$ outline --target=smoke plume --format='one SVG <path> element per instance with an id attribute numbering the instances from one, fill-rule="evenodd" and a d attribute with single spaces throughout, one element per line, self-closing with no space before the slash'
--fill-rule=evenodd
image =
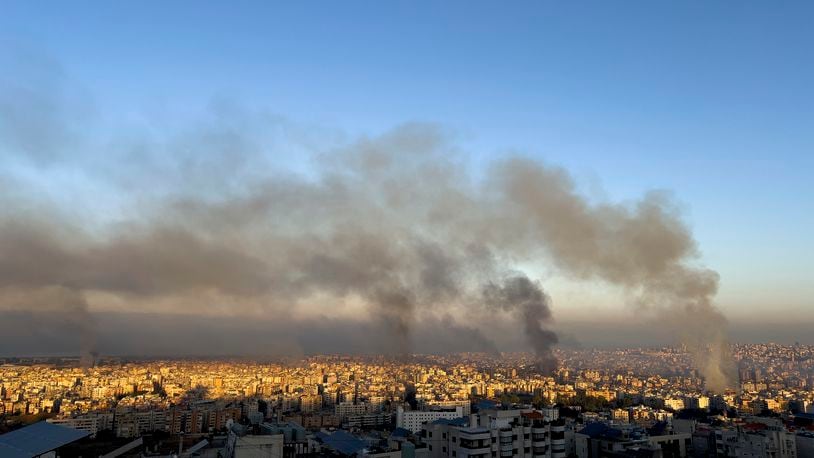
<path id="1" fill-rule="evenodd" d="M 484 288 L 484 297 L 486 302 L 502 310 L 514 312 L 518 317 L 527 339 L 538 358 L 541 370 L 546 373 L 550 373 L 556 370 L 557 361 L 553 353 L 553 347 L 558 341 L 556 334 L 552 331 L 543 327 L 551 320 L 551 312 L 548 298 L 539 286 L 522 274 L 505 279 L 502 285 L 490 284 Z"/>
<path id="2" fill-rule="evenodd" d="M 92 367 L 96 353 L 96 320 L 90 312 L 87 302 L 81 292 L 61 286 L 47 286 L 35 288 L 0 286 L 0 312 L 6 316 L 16 314 L 25 315 L 23 333 L 31 336 L 68 333 L 77 337 L 76 342 L 82 367 Z M 3 331 L 10 334 L 10 328 Z"/>
<path id="3" fill-rule="evenodd" d="M 710 388 L 718 391 L 731 384 L 731 364 L 727 351 L 724 316 L 712 305 L 718 282 L 716 273 L 696 265 L 697 246 L 669 196 L 653 192 L 633 203 L 594 202 L 581 195 L 565 170 L 524 157 L 505 157 L 476 168 L 443 128 L 428 124 L 405 124 L 383 134 L 322 146 L 283 119 L 218 103 L 194 126 L 179 130 L 143 129 L 99 133 L 106 141 L 76 138 L 79 132 L 95 130 L 92 124 L 78 130 L 67 114 L 62 125 L 54 113 L 70 113 L 60 99 L 44 101 L 51 92 L 25 91 L 1 91 L 0 120 L 15 120 L 0 132 L 0 152 L 14 164 L 0 168 L 0 239 L 0 291 L 3 308 L 38 315 L 64 312 L 83 341 L 83 351 L 93 352 L 92 310 L 225 316 L 269 316 L 284 320 L 330 318 L 340 313 L 387 331 L 370 334 L 370 347 L 392 354 L 410 354 L 417 328 L 439 322 L 479 348 L 495 353 L 498 347 L 485 336 L 486 315 L 497 313 L 516 319 L 545 371 L 556 366 L 552 350 L 556 342 L 549 299 L 531 274 L 549 267 L 569 278 L 606 282 L 625 290 L 633 302 L 664 316 L 663 325 L 681 338 L 693 352 Z M 57 168 L 82 177 L 81 183 L 68 182 L 61 196 L 46 192 L 32 175 L 49 176 Z M 31 132 L 71 132 L 71 143 L 34 141 Z M 303 150 L 311 160 L 299 174 L 288 167 Z M 42 118 L 29 110 L 48 106 L 51 114 Z M 82 144 L 83 154 L 72 155 L 69 146 Z"/>
<path id="4" fill-rule="evenodd" d="M 735 383 L 735 366 L 729 354 L 725 329 L 726 319 L 711 301 L 719 288 L 717 272 L 692 264 L 698 255 L 695 242 L 671 200 L 663 193 L 650 193 L 632 206 L 607 203 L 592 205 L 575 192 L 573 181 L 564 170 L 547 168 L 526 159 L 516 158 L 500 164 L 495 175 L 498 183 L 497 188 L 503 191 L 511 220 L 529 237 L 538 239 L 547 247 L 554 263 L 564 270 L 582 278 L 598 278 L 625 288 L 646 311 L 655 311 L 660 317 L 660 324 L 678 336 L 692 352 L 710 390 L 721 392 Z"/>

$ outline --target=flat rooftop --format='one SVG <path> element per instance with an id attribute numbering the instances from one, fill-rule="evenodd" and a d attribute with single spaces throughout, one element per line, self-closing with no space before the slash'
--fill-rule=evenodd
<path id="1" fill-rule="evenodd" d="M 44 420 L 0 436 L 0 455 L 4 458 L 32 458 L 56 449 L 90 435 L 86 432 L 49 423 Z"/>

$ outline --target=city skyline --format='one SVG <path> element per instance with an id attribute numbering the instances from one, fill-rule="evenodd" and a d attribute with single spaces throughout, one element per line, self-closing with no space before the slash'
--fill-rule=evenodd
<path id="1" fill-rule="evenodd" d="M 158 456 L 169 451 L 205 449 L 238 458 L 245 452 L 230 452 L 224 436 L 254 451 L 263 443 L 265 456 L 377 455 L 454 457 L 467 453 L 482 456 L 516 456 L 594 458 L 590 444 L 595 441 L 625 457 L 653 456 L 702 457 L 766 456 L 807 457 L 814 448 L 811 387 L 814 345 L 733 345 L 733 355 L 738 361 L 738 383 L 719 393 L 709 392 L 695 367 L 693 354 L 674 348 L 611 350 L 557 350 L 558 368 L 548 376 L 539 372 L 535 356 L 527 354 L 490 355 L 470 352 L 441 355 L 415 355 L 409 360 L 358 355 L 352 356 L 320 355 L 262 360 L 239 358 L 134 358 L 100 357 L 79 367 L 73 358 L 0 358 L 0 416 L 12 433 L 0 434 L 0 445 L 16 442 L 14 438 L 45 427 L 23 425 L 37 420 L 90 435 L 89 439 L 60 448 L 62 455 L 97 455 L 122 443 Z"/>

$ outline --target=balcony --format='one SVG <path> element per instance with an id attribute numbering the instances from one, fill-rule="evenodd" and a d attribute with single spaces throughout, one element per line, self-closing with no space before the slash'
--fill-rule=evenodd
<path id="1" fill-rule="evenodd" d="M 488 446 L 477 448 L 473 448 L 463 447 L 459 448 L 459 455 L 461 458 L 465 457 L 483 456 L 487 456 L 487 457 L 491 456 L 491 448 Z"/>
<path id="2" fill-rule="evenodd" d="M 473 440 L 461 439 L 459 447 L 463 449 L 472 450 L 487 449 L 491 449 L 491 443 L 487 440 Z"/>
<path id="3" fill-rule="evenodd" d="M 535 457 L 538 456 L 546 456 L 547 452 L 547 448 L 545 447 L 533 447 L 532 452 Z"/>

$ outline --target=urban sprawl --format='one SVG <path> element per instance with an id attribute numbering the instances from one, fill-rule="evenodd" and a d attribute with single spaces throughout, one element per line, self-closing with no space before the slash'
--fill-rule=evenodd
<path id="1" fill-rule="evenodd" d="M 708 393 L 689 353 L 679 348 L 595 349 L 557 350 L 559 365 L 555 373 L 541 374 L 531 354 L 505 353 L 499 356 L 473 353 L 446 355 L 414 355 L 400 359 L 377 356 L 313 356 L 294 361 L 202 360 L 155 360 L 103 357 L 82 366 L 77 358 L 0 358 L 0 434 L 41 421 L 87 432 L 89 436 L 62 449 L 58 456 L 100 456 L 116 448 L 119 456 L 156 456 L 249 457 L 261 456 L 500 457 L 814 457 L 814 345 L 740 344 L 730 347 L 738 368 L 738 378 L 725 393 Z"/>

